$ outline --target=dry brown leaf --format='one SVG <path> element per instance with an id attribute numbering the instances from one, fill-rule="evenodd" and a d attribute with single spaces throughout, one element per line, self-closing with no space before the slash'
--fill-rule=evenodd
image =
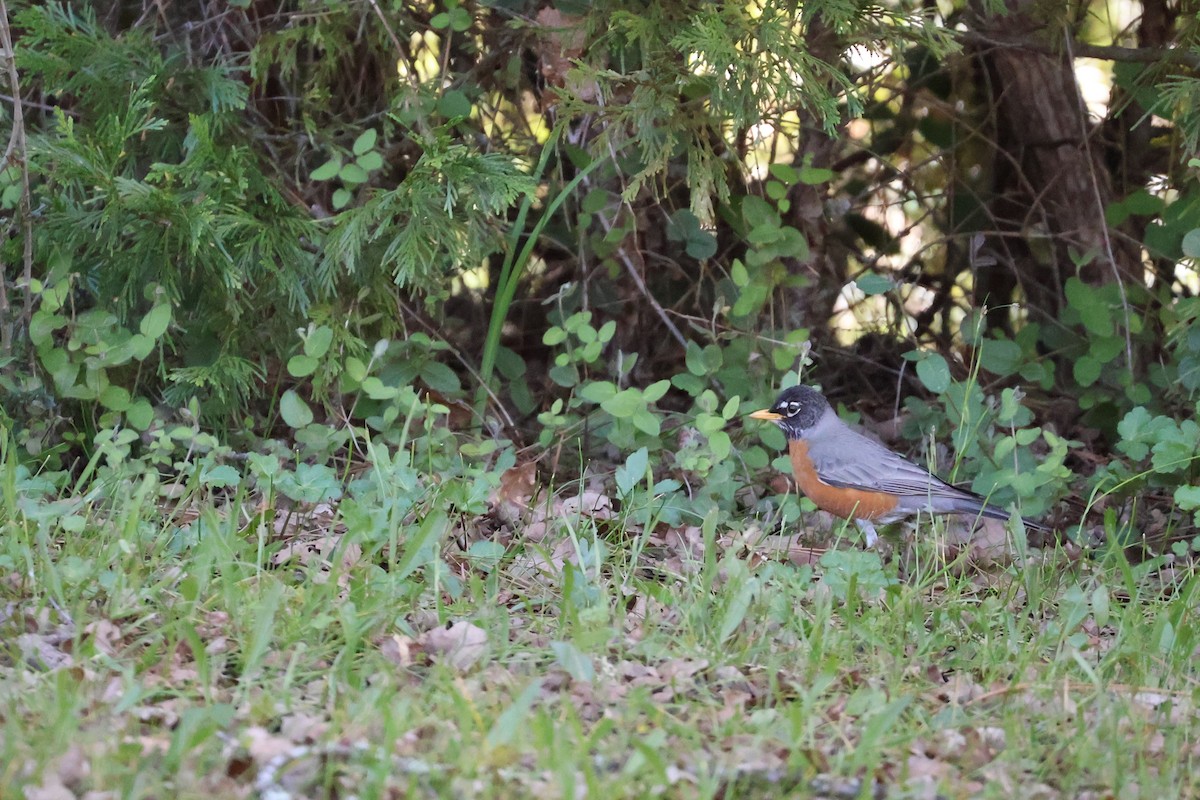
<path id="1" fill-rule="evenodd" d="M 469 622 L 460 621 L 428 630 L 421 638 L 419 643 L 424 652 L 439 657 L 459 671 L 465 671 L 469 669 L 484 656 L 487 648 L 487 634 L 483 629 Z"/>
<path id="2" fill-rule="evenodd" d="M 379 646 L 381 655 L 388 661 L 397 667 L 404 668 L 411 666 L 413 662 L 412 655 L 413 640 L 409 637 L 401 634 L 394 634 L 383 639 Z"/>
<path id="3" fill-rule="evenodd" d="M 272 734 L 264 728 L 257 726 L 252 726 L 242 731 L 241 742 L 255 763 L 261 767 L 275 758 L 291 752 L 296 745 L 293 741 L 283 736 Z"/>
<path id="4" fill-rule="evenodd" d="M 121 634 L 119 628 L 109 620 L 99 619 L 87 624 L 84 628 L 84 632 L 90 636 L 97 650 L 107 656 L 114 656 L 117 651 L 117 644 L 121 638 Z"/>
<path id="5" fill-rule="evenodd" d="M 35 787 L 25 787 L 24 796 L 26 800 L 76 800 L 75 794 L 66 787 L 55 773 L 48 770 L 43 777 L 42 783 Z"/>
<path id="6" fill-rule="evenodd" d="M 493 490 L 489 500 L 495 514 L 503 522 L 512 523 L 517 521 L 529 508 L 536 490 L 537 478 L 536 463 L 531 461 L 511 468 L 502 473 L 498 486 Z"/>
<path id="7" fill-rule="evenodd" d="M 551 6 L 541 10 L 536 17 L 537 24 L 544 30 L 542 37 L 543 46 L 538 53 L 540 70 L 548 85 L 565 89 L 585 102 L 592 102 L 598 97 L 598 87 L 594 81 L 586 84 L 571 79 L 572 61 L 580 57 L 586 45 L 586 31 L 581 18 L 564 14 Z"/>
<path id="8" fill-rule="evenodd" d="M 282 717 L 280 724 L 280 735 L 293 742 L 301 744 L 310 744 L 324 739 L 329 729 L 329 721 L 324 718 L 301 713 L 296 713 Z"/>
<path id="9" fill-rule="evenodd" d="M 597 519 L 605 520 L 614 518 L 615 514 L 613 510 L 611 498 L 602 493 L 589 490 L 577 495 L 561 499 L 558 504 L 558 512 L 560 516 L 572 516 L 585 515 Z"/>
<path id="10" fill-rule="evenodd" d="M 18 636 L 16 641 L 24 663 L 31 668 L 39 670 L 55 670 L 70 667 L 74 662 L 72 656 L 58 647 L 54 641 L 56 637 L 32 633 L 26 633 Z"/>

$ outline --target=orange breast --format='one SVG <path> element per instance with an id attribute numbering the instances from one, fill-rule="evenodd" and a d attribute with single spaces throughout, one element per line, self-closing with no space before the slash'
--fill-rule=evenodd
<path id="1" fill-rule="evenodd" d="M 795 478 L 801 491 L 821 509 L 842 518 L 872 520 L 886 515 L 895 509 L 898 501 L 895 496 L 885 493 L 865 490 L 834 487 L 821 481 L 808 454 L 807 443 L 801 440 L 791 440 L 788 445 Z"/>

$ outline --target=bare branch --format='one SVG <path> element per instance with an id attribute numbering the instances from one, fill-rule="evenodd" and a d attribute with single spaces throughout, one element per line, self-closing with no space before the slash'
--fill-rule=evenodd
<path id="1" fill-rule="evenodd" d="M 1167 63 L 1183 65 L 1195 69 L 1200 69 L 1200 54 L 1184 48 L 1154 48 L 1148 47 L 1134 48 L 1089 44 L 1069 39 L 1066 52 L 1071 57 L 1082 57 L 1129 63 Z M 1013 48 L 1051 55 L 1059 54 L 1063 51 L 1049 44 L 1025 37 L 984 34 L 972 31 L 959 31 L 954 34 L 960 42 L 977 46 Z"/>

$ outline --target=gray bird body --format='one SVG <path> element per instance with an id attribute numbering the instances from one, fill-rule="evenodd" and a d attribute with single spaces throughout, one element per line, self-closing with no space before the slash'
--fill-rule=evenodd
<path id="1" fill-rule="evenodd" d="M 751 417 L 773 421 L 784 431 L 792 449 L 793 464 L 809 462 L 817 483 L 810 485 L 809 496 L 826 494 L 827 487 L 863 493 L 878 493 L 894 498 L 895 504 L 889 508 L 871 506 L 869 495 L 855 495 L 865 499 L 844 511 L 826 508 L 842 516 L 852 517 L 866 535 L 868 547 L 878 539 L 873 523 L 888 524 L 919 513 L 938 514 L 957 514 L 1008 520 L 1010 513 L 988 503 L 985 498 L 973 492 L 953 486 L 843 422 L 820 393 L 808 386 L 796 386 L 784 391 L 770 409 L 753 413 Z M 1045 530 L 1041 525 L 1029 520 L 1023 520 L 1027 528 Z M 797 474 L 798 483 L 806 477 Z"/>

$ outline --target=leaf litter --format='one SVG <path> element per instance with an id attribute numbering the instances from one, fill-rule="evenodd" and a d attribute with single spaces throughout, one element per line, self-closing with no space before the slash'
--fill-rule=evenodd
<path id="1" fill-rule="evenodd" d="M 836 664 L 811 713 L 815 722 L 800 743 L 769 735 L 781 709 L 813 692 L 813 676 L 792 671 L 778 660 L 782 652 L 743 636 L 763 623 L 744 615 L 729 633 L 746 652 L 721 654 L 694 642 L 696 619 L 669 599 L 705 574 L 706 563 L 745 563 L 746 575 L 718 567 L 705 591 L 720 596 L 731 581 L 772 580 L 779 568 L 812 570 L 810 584 L 792 599 L 792 613 L 809 617 L 807 608 L 848 602 L 821 582 L 828 547 L 814 547 L 806 537 L 762 532 L 754 526 L 705 534 L 699 525 L 643 527 L 626 519 L 619 503 L 603 491 L 583 488 L 540 497 L 535 467 L 528 462 L 504 472 L 483 516 L 462 518 L 440 553 L 461 581 L 494 580 L 495 612 L 509 620 L 503 630 L 490 623 L 488 609 L 448 620 L 438 611 L 397 608 L 406 625 L 374 635 L 370 650 L 387 669 L 371 680 L 404 687 L 438 686 L 468 704 L 494 750 L 481 773 L 538 796 L 554 796 L 559 781 L 521 752 L 520 722 L 539 712 L 561 717 L 566 707 L 581 724 L 609 729 L 659 730 L 664 714 L 676 721 L 656 747 L 669 756 L 658 779 L 637 783 L 640 792 L 687 795 L 687 788 L 714 778 L 728 791 L 800 792 L 823 797 L 883 796 L 892 785 L 911 797 L 937 797 L 948 785 L 971 794 L 990 784 L 1038 794 L 1050 790 L 1033 772 L 1016 771 L 1005 760 L 1011 749 L 1011 727 L 966 722 L 1021 703 L 1034 715 L 1107 717 L 1096 710 L 1094 684 L 1068 682 L 1049 694 L 1034 667 L 1025 681 L 980 682 L 971 674 L 926 660 L 901 671 L 907 689 L 928 714 L 951 712 L 963 721 L 914 736 L 904 751 L 892 750 L 872 773 L 846 777 L 838 765 L 871 724 L 876 708 L 848 702 L 863 692 L 886 703 L 879 677 L 851 664 Z M 137 677 L 146 694 L 140 702 L 126 703 L 127 683 L 96 659 L 123 662 L 153 626 L 152 618 L 111 619 L 93 609 L 81 627 L 51 607 L 9 603 L 0 613 L 0 630 L 21 630 L 1 652 L 6 679 L 72 669 L 86 682 L 96 682 L 94 705 L 101 718 L 124 704 L 124 740 L 147 754 L 166 754 L 191 708 L 185 697 L 168 696 L 193 687 L 218 702 L 234 702 L 236 681 L 213 680 L 212 662 L 228 665 L 241 646 L 229 610 L 203 609 L 194 621 L 195 639 L 183 639 Z M 384 747 L 368 744 L 380 732 L 374 723 L 349 727 L 327 703 L 327 684 L 315 676 L 287 698 L 287 710 L 265 725 L 244 698 L 234 728 L 223 732 L 225 775 L 209 779 L 244 796 L 251 788 L 257 796 L 303 796 L 332 773 L 345 791 L 362 779 L 366 765 L 384 759 L 395 771 L 397 785 L 456 786 L 462 766 L 442 756 L 447 737 L 459 736 L 461 723 L 429 718 Z M 267 567 L 296 570 L 299 587 L 324 584 L 335 576 L 339 602 L 350 602 L 358 582 L 381 562 L 347 534 L 335 502 L 266 510 L 273 546 Z M 1121 724 L 1153 754 L 1166 746 L 1149 725 L 1195 726 L 1195 704 L 1180 690 L 1109 686 L 1107 695 L 1142 711 Z M 967 547 L 981 600 L 997 590 L 1014 559 L 1000 533 L 985 531 L 979 540 L 949 537 L 941 558 L 953 559 Z M 27 788 L 26 796 L 46 799 L 87 794 L 92 769 L 85 749 L 74 748 L 40 771 L 42 783 Z M 562 594 L 569 579 L 595 588 L 617 578 L 603 548 L 625 548 L 640 542 L 637 560 L 609 590 L 624 605 L 618 609 L 587 599 L 571 611 Z M 1114 641 L 1114 629 L 1088 618 L 1081 625 L 1087 648 L 1099 658 Z M 619 745 L 596 752 L 595 764 L 614 774 L 629 769 L 639 757 Z M 803 660 L 813 647 L 811 639 L 790 633 L 775 640 Z M 603 641 L 572 640 L 571 630 L 606 632 Z M 835 614 L 824 623 L 843 635 L 853 628 Z M 281 671 L 296 654 L 267 657 Z"/>

